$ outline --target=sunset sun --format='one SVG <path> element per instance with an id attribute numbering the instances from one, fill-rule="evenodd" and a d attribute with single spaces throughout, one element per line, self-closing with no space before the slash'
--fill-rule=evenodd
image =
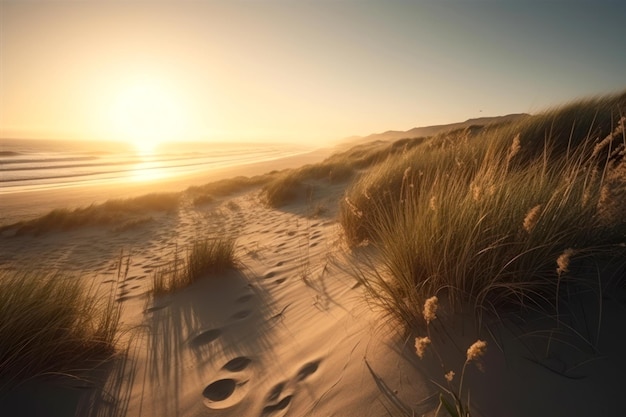
<path id="1" fill-rule="evenodd" d="M 110 113 L 111 128 L 116 139 L 132 144 L 140 153 L 151 153 L 158 144 L 179 139 L 184 132 L 185 128 L 181 101 L 172 90 L 162 83 L 154 82 L 141 82 L 129 85 L 118 93 L 114 100 Z"/>

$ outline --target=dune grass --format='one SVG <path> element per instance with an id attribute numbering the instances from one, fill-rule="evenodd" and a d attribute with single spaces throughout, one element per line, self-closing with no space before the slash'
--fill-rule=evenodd
<path id="1" fill-rule="evenodd" d="M 187 249 L 185 259 L 178 259 L 178 251 L 176 257 L 169 266 L 158 271 L 153 276 L 153 294 L 158 295 L 170 293 L 186 287 L 198 280 L 205 277 L 216 276 L 229 269 L 237 268 L 237 261 L 235 255 L 235 239 L 231 237 L 220 237 L 213 239 L 205 239 L 197 240 Z"/>
<path id="2" fill-rule="evenodd" d="M 423 142 L 425 138 L 415 138 L 413 139 L 403 139 L 393 143 L 383 142 L 377 142 L 361 145 L 357 145 L 345 151 L 335 153 L 318 164 L 311 164 L 295 169 L 290 169 L 279 172 L 268 174 L 268 180 L 262 189 L 261 196 L 264 203 L 271 207 L 278 208 L 290 203 L 300 197 L 310 197 L 314 181 L 330 184 L 335 184 L 345 182 L 352 179 L 359 171 L 375 165 L 392 155 L 403 153 L 415 147 Z"/>
<path id="3" fill-rule="evenodd" d="M 368 172 L 349 188 L 341 205 L 340 220 L 348 242 L 353 246 L 368 243 L 372 246 L 371 255 L 355 268 L 356 275 L 368 290 L 372 300 L 408 327 L 424 326 L 421 307 L 430 296 L 447 294 L 452 305 L 471 300 L 480 310 L 486 308 L 498 311 L 508 305 L 536 308 L 558 307 L 559 297 L 568 282 L 582 283 L 586 280 L 569 267 L 577 261 L 592 265 L 611 263 L 617 271 L 624 266 L 626 225 L 623 215 L 626 195 L 626 176 L 624 119 L 620 119 L 626 104 L 626 94 L 578 102 L 504 127 L 488 129 L 471 138 L 446 135 L 434 138 L 411 151 L 391 157 Z"/>
<path id="4" fill-rule="evenodd" d="M 193 204 L 197 206 L 214 202 L 218 197 L 222 197 L 246 190 L 252 187 L 263 185 L 270 180 L 270 175 L 259 175 L 251 177 L 241 176 L 220 180 L 198 186 L 191 186 L 186 191 L 192 198 Z"/>
<path id="5" fill-rule="evenodd" d="M 47 273 L 39 271 L 24 272 L 1 272 L 0 277 L 0 392 L 6 391 L 22 382 L 38 378 L 87 378 L 86 374 L 114 354 L 120 326 L 120 308 L 112 293 L 103 299 L 94 289 L 86 289 L 78 277 L 66 276 L 59 273 Z"/>
<path id="6" fill-rule="evenodd" d="M 181 193 L 154 193 L 132 198 L 109 200 L 101 204 L 96 204 L 71 210 L 67 209 L 55 209 L 40 217 L 32 220 L 20 222 L 0 228 L 0 230 L 14 230 L 17 235 L 28 233 L 38 235 L 52 231 L 67 230 L 91 226 L 108 226 L 113 225 L 119 227 L 123 225 L 129 226 L 143 224 L 147 218 L 146 214 L 152 212 L 168 212 L 174 210 L 178 205 Z"/>

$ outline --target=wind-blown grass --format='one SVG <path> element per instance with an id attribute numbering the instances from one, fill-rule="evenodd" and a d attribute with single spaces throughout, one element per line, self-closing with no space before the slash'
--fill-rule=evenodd
<path id="1" fill-rule="evenodd" d="M 240 176 L 216 181 L 202 185 L 189 187 L 186 191 L 191 197 L 194 205 L 199 205 L 211 203 L 217 198 L 229 195 L 257 186 L 263 185 L 271 179 L 268 175 L 260 175 L 251 177 Z"/>
<path id="2" fill-rule="evenodd" d="M 236 267 L 237 263 L 235 255 L 235 239 L 231 237 L 220 237 L 213 239 L 208 239 L 196 240 L 187 251 L 186 257 L 183 261 L 175 258 L 169 267 L 163 269 L 156 272 L 153 276 L 153 293 L 156 295 L 166 294 L 187 287 L 199 279 L 209 276 L 216 276 L 225 271 Z"/>
<path id="3" fill-rule="evenodd" d="M 120 306 L 115 301 L 112 292 L 108 297 L 100 298 L 96 291 L 86 289 L 78 277 L 65 276 L 59 273 L 38 272 L 4 272 L 0 274 L 0 391 L 4 391 L 24 381 L 36 378 L 52 378 L 60 376 L 78 378 L 87 378 L 86 373 L 114 354 L 120 325 Z"/>
<path id="4" fill-rule="evenodd" d="M 504 305 L 555 306 L 566 281 L 582 279 L 572 271 L 560 271 L 556 261 L 564 254 L 589 263 L 613 262 L 615 268 L 622 268 L 625 257 L 626 223 L 622 215 L 626 193 L 626 163 L 623 158 L 626 139 L 622 115 L 626 94 L 577 103 L 508 126 L 485 130 L 474 138 L 440 136 L 409 152 L 392 157 L 368 172 L 347 191 L 341 209 L 341 222 L 347 239 L 353 246 L 368 241 L 375 254 L 354 270 L 373 300 L 409 327 L 423 325 L 420 308 L 426 299 L 436 294 L 447 294 L 453 306 L 464 300 L 474 302 L 478 307 L 498 309 Z"/>
<path id="5" fill-rule="evenodd" d="M 113 199 L 100 204 L 96 204 L 71 210 L 66 208 L 52 210 L 47 214 L 32 220 L 20 222 L 0 228 L 0 230 L 15 230 L 16 235 L 29 233 L 37 235 L 58 230 L 69 230 L 87 226 L 95 226 L 140 224 L 146 221 L 146 214 L 152 212 L 168 212 L 173 210 L 177 207 L 180 197 L 180 193 L 155 193 L 127 199 Z"/>
<path id="6" fill-rule="evenodd" d="M 262 199 L 268 206 L 276 208 L 286 205 L 301 196 L 310 197 L 313 182 L 323 182 L 331 184 L 335 184 L 350 180 L 361 170 L 371 167 L 383 161 L 390 156 L 406 152 L 422 143 L 425 138 L 401 139 L 393 143 L 383 142 L 378 142 L 355 146 L 347 150 L 333 154 L 320 163 L 307 165 L 297 169 L 291 169 L 272 174 L 261 192 Z"/>

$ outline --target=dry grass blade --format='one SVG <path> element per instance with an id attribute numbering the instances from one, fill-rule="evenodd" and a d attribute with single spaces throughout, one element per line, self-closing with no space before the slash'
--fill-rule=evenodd
<path id="1" fill-rule="evenodd" d="M 102 298 L 98 291 L 85 289 L 79 278 L 64 276 L 58 273 L 37 272 L 3 272 L 0 277 L 0 391 L 31 378 L 59 375 L 83 377 L 86 370 L 92 369 L 114 353 L 120 326 L 120 305 L 114 301 L 113 292 Z"/>
<path id="2" fill-rule="evenodd" d="M 236 268 L 237 264 L 235 253 L 235 239 L 231 237 L 220 237 L 213 239 L 208 239 L 196 240 L 187 251 L 186 259 L 178 259 L 178 249 L 175 258 L 168 267 L 158 271 L 153 275 L 153 292 L 155 295 L 164 294 L 184 288 L 201 278 L 209 276 L 217 276 L 221 273 L 229 269 Z"/>

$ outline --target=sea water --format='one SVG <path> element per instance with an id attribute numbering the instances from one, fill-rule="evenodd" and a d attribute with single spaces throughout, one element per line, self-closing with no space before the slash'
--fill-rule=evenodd
<path id="1" fill-rule="evenodd" d="M 136 150 L 131 145 L 115 142 L 8 139 L 0 139 L 0 194 L 8 194 L 21 191 L 53 189 L 96 185 L 160 180 L 207 170 L 230 167 L 272 160 L 304 153 L 313 150 L 305 145 L 292 144 L 248 143 L 170 143 L 157 146 L 150 152 Z"/>

